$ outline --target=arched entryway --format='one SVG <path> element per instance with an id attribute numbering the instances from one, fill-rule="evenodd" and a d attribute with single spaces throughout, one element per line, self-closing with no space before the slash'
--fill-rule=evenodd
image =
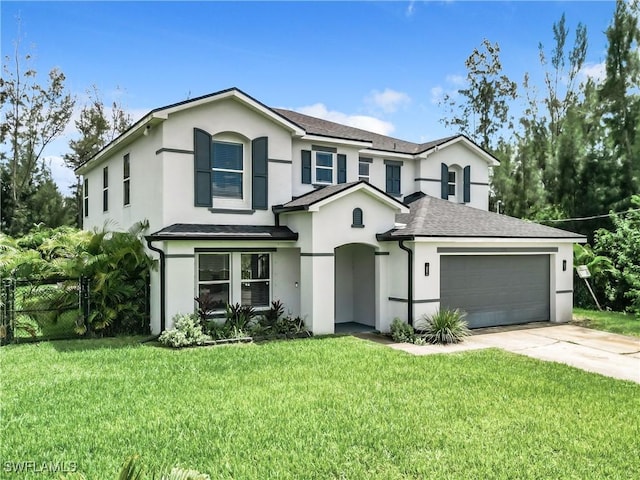
<path id="1" fill-rule="evenodd" d="M 363 244 L 348 244 L 335 248 L 335 333 L 342 333 L 362 331 L 370 331 L 375 329 L 376 306 L 375 285 L 376 280 L 375 269 L 375 249 L 371 246 Z"/>

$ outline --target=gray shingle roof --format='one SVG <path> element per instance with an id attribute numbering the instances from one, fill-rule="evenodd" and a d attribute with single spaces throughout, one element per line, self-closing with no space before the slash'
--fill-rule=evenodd
<path id="1" fill-rule="evenodd" d="M 396 216 L 397 223 L 406 224 L 406 228 L 395 228 L 379 236 L 379 240 L 391 240 L 404 237 L 473 237 L 514 238 L 585 239 L 582 235 L 487 211 L 482 210 L 436 198 L 423 194 L 412 195 L 411 201 L 407 199 L 410 210 L 410 214 L 400 214 Z"/>
<path id="2" fill-rule="evenodd" d="M 360 182 L 350 182 L 346 183 L 326 186 L 312 191 L 282 205 L 282 209 L 301 209 L 309 206 L 315 203 L 338 193 Z"/>
<path id="3" fill-rule="evenodd" d="M 418 144 L 352 127 L 321 119 L 285 109 L 274 108 L 273 110 L 305 130 L 307 134 L 339 138 L 348 140 L 365 141 L 372 142 L 372 148 L 378 150 L 410 154 L 417 154 L 425 151 L 435 146 L 440 145 L 461 135 L 451 136 L 425 143 Z"/>
<path id="4" fill-rule="evenodd" d="M 225 240 L 235 239 L 252 240 L 297 240 L 298 234 L 291 231 L 288 227 L 282 226 L 231 225 L 195 224 L 174 224 L 150 235 L 150 237 L 160 240 L 193 239 L 209 239 L 214 240 L 218 239 Z"/>

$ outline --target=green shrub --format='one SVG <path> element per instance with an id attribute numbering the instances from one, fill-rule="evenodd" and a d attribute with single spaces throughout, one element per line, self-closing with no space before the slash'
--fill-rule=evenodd
<path id="1" fill-rule="evenodd" d="M 435 344 L 443 344 L 458 343 L 464 340 L 470 333 L 467 326 L 467 323 L 464 318 L 467 314 L 457 309 L 452 310 L 444 308 L 429 316 L 423 315 L 422 319 L 424 326 L 424 330 L 420 336 L 428 343 Z"/>
<path id="2" fill-rule="evenodd" d="M 390 329 L 391 335 L 393 340 L 397 342 L 408 343 L 414 343 L 416 336 L 413 327 L 407 323 L 396 317 L 391 324 Z"/>
<path id="3" fill-rule="evenodd" d="M 202 345 L 206 341 L 212 338 L 204 333 L 196 314 L 178 314 L 173 317 L 174 329 L 163 331 L 158 340 L 164 345 L 176 348 L 195 345 Z"/>

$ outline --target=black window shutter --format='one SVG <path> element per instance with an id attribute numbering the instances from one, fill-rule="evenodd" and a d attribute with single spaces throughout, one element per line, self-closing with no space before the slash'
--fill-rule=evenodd
<path id="1" fill-rule="evenodd" d="M 446 164 L 442 163 L 441 166 L 441 198 L 446 200 L 447 198 L 448 200 L 448 168 Z"/>
<path id="2" fill-rule="evenodd" d="M 469 203 L 471 194 L 470 193 L 470 166 L 466 166 L 464 169 L 463 174 L 464 179 L 463 186 L 463 202 L 465 203 Z"/>
<path id="3" fill-rule="evenodd" d="M 392 194 L 400 194 L 401 190 L 401 182 L 400 177 L 401 167 L 398 165 L 391 165 L 387 164 L 386 167 L 386 192 Z"/>
<path id="4" fill-rule="evenodd" d="M 393 168 L 391 165 L 386 165 L 386 187 L 385 191 L 388 193 L 393 193 L 393 177 L 392 179 L 393 171 L 392 172 Z"/>
<path id="5" fill-rule="evenodd" d="M 337 154 L 337 166 L 338 170 L 337 177 L 337 183 L 346 183 L 347 179 L 346 160 L 346 154 Z"/>
<path id="6" fill-rule="evenodd" d="M 263 210 L 268 209 L 268 137 L 260 137 L 252 140 L 252 209 Z"/>
<path id="7" fill-rule="evenodd" d="M 205 131 L 198 129 L 194 129 L 194 204 L 198 207 L 212 207 L 212 189 L 211 166 L 211 136 Z"/>
<path id="8" fill-rule="evenodd" d="M 311 170 L 311 151 L 307 150 L 302 150 L 302 184 L 311 184 L 312 171 Z"/>

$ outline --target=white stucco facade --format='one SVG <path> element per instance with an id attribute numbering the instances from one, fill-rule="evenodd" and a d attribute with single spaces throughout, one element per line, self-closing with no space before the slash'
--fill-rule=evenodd
<path id="1" fill-rule="evenodd" d="M 403 199 L 417 192 L 483 211 L 488 209 L 489 169 L 498 162 L 463 135 L 425 144 L 398 145 L 393 139 L 365 138 L 367 132 L 352 131 L 342 125 L 333 136 L 326 132 L 335 124 L 270 109 L 235 88 L 153 111 L 78 170 L 88 184 L 84 229 L 126 230 L 139 221 L 148 220 L 152 256 L 160 262 L 159 248 L 164 254 L 164 263 L 151 277 L 151 326 L 154 333 L 170 326 L 174 314 L 193 312 L 198 291 L 198 257 L 207 252 L 223 252 L 229 256 L 229 302 L 241 302 L 240 256 L 245 252 L 268 252 L 270 261 L 269 300 L 281 300 L 288 314 L 301 317 L 315 334 L 333 334 L 337 324 L 354 322 L 387 332 L 393 318 L 414 322 L 440 308 L 440 261 L 446 249 L 469 249 L 459 254 L 476 256 L 498 251 L 500 255 L 549 255 L 549 321 L 569 321 L 572 307 L 572 239 L 529 238 L 429 237 L 429 233 L 402 239 L 384 238 L 380 235 L 401 227 L 397 217 L 412 212 Z M 231 198 L 214 194 L 209 206 L 193 200 L 198 196 L 195 130 L 205 132 L 212 141 L 239 145 L 241 170 L 232 172 L 238 175 L 241 195 Z M 266 191 L 256 190 L 254 140 L 266 138 Z M 248 239 L 253 227 L 288 229 L 290 239 L 270 238 L 262 229 Z M 130 163 L 129 204 L 124 204 L 124 159 L 127 155 Z M 361 159 L 368 164 L 368 183 L 359 183 Z M 167 228 L 182 224 L 185 235 L 163 235 Z M 312 198 L 317 193 L 330 192 L 314 201 L 296 203 L 296 199 Z M 255 208 L 254 196 L 264 195 L 268 203 Z M 330 181 L 320 175 L 322 168 L 331 170 Z M 315 152 L 325 152 L 323 166 Z M 105 194 L 108 198 L 108 208 L 102 208 Z M 429 263 L 429 274 L 425 276 L 425 263 Z M 203 239 L 206 232 L 218 232 Z M 108 171 L 106 188 L 104 169 Z M 450 185 L 449 194 L 442 193 Z"/>

